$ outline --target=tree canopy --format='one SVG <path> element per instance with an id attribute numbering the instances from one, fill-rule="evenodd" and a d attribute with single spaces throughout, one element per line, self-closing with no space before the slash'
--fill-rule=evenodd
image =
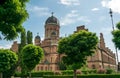
<path id="1" fill-rule="evenodd" d="M 26 44 L 27 40 L 25 39 L 27 38 L 26 35 L 26 30 L 24 29 L 21 33 L 21 40 L 19 48 L 19 50 L 20 48 L 19 53 L 21 49 L 22 51 L 22 49 Z"/>
<path id="2" fill-rule="evenodd" d="M 2 49 L 0 49 L 0 72 L 6 71 L 7 70 L 11 68 L 11 66 L 15 64 L 18 60 L 18 59 L 17 55 L 13 52 L 9 50 L 4 49 L 6 50 Z"/>
<path id="3" fill-rule="evenodd" d="M 25 46 L 22 51 L 22 61 L 28 71 L 30 71 L 35 68 L 35 66 L 39 63 L 43 56 L 43 52 L 42 48 L 41 48 L 37 46 L 31 45 L 33 44 L 29 44 Z"/>
<path id="4" fill-rule="evenodd" d="M 32 41 L 33 36 L 31 31 L 28 30 L 27 33 L 27 44 L 33 44 Z"/>
<path id="5" fill-rule="evenodd" d="M 4 49 L 0 49 L 0 72 L 4 72 L 10 69 L 18 60 L 18 59 L 17 55 L 13 52 L 9 50 Z"/>
<path id="6" fill-rule="evenodd" d="M 3 34 L 4 39 L 8 40 L 12 40 L 16 38 L 18 35 L 18 33 L 22 31 L 23 27 L 22 25 L 25 20 L 27 19 L 28 15 L 28 14 L 25 8 L 25 3 L 30 0 L 1 0 L 0 3 L 0 31 L 2 36 Z"/>
<path id="7" fill-rule="evenodd" d="M 118 22 L 116 26 L 118 28 L 116 30 L 112 31 L 113 39 L 112 40 L 115 44 L 115 45 L 119 50 L 120 48 L 120 22 Z"/>
<path id="8" fill-rule="evenodd" d="M 98 38 L 95 33 L 90 32 L 83 30 L 82 30 L 77 33 L 75 33 L 67 37 L 63 38 L 59 41 L 58 50 L 59 54 L 64 54 L 64 57 L 63 55 L 62 60 L 66 65 L 71 66 L 74 71 L 75 71 L 83 66 L 86 62 L 87 56 L 89 56 L 93 54 L 94 53 L 94 49 L 95 49 L 98 42 Z"/>

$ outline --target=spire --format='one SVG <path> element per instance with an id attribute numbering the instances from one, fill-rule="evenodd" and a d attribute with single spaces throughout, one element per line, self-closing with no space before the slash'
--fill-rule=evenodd
<path id="1" fill-rule="evenodd" d="M 105 49 L 105 45 L 104 38 L 102 33 L 100 33 L 100 48 Z"/>

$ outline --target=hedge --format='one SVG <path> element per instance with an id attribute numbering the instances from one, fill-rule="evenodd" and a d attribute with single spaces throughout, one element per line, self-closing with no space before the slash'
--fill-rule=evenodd
<path id="1" fill-rule="evenodd" d="M 73 71 L 69 71 L 71 70 L 67 71 L 63 71 L 61 73 L 63 74 L 59 75 L 56 75 L 54 72 L 50 71 L 44 71 L 36 72 L 32 72 L 32 77 L 37 77 L 50 78 L 73 78 Z M 120 78 L 120 74 L 81 74 L 80 76 L 79 74 L 77 78 Z M 13 76 L 18 77 L 22 77 L 24 76 L 20 73 L 17 73 Z"/>
<path id="2" fill-rule="evenodd" d="M 112 74 L 108 75 L 104 74 L 98 74 L 96 75 L 80 75 L 76 77 L 79 78 L 120 78 L 120 74 Z M 73 78 L 73 76 L 69 75 L 55 75 L 51 76 L 49 75 L 45 75 L 47 76 L 43 76 L 43 78 Z"/>
<path id="3" fill-rule="evenodd" d="M 64 70 L 60 72 L 63 74 L 61 75 L 73 75 L 73 70 Z"/>
<path id="4" fill-rule="evenodd" d="M 78 75 L 77 78 L 120 78 L 120 74 L 96 74 L 92 75 L 88 74 L 90 75 Z M 47 73 L 45 74 L 44 72 L 44 75 L 39 73 L 33 73 L 35 74 L 32 73 L 33 78 L 34 77 L 38 77 L 49 78 L 73 78 L 73 75 L 54 75 L 52 72 L 51 75 L 47 75 Z M 19 76 L 14 76 L 17 77 L 21 77 L 19 73 Z M 41 77 L 41 75 L 42 75 L 42 76 Z"/>
<path id="5" fill-rule="evenodd" d="M 50 71 L 41 71 L 39 72 L 32 72 L 31 75 L 33 77 L 41 77 L 45 75 L 54 75 L 54 72 Z M 16 72 L 14 76 L 17 77 L 23 77 L 23 75 L 21 73 L 17 72 Z"/>
<path id="6" fill-rule="evenodd" d="M 35 77 L 41 77 L 45 75 L 54 75 L 54 72 L 50 71 L 41 71 L 39 72 L 32 72 L 32 76 Z"/>

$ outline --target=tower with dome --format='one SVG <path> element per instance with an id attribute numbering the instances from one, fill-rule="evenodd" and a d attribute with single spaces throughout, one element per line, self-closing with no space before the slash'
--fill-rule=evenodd
<path id="1" fill-rule="evenodd" d="M 40 37 L 38 34 L 35 38 L 35 42 L 34 40 L 35 44 L 36 45 L 42 47 L 44 51 L 44 58 L 40 64 L 38 66 L 37 64 L 37 68 L 36 66 L 37 70 L 53 70 L 51 71 L 59 70 L 58 64 L 59 56 L 57 52 L 57 47 L 59 39 L 59 35 L 60 27 L 59 21 L 54 15 L 53 17 L 53 12 L 52 15 L 49 17 L 48 18 L 45 23 L 45 27 L 44 25 L 45 31 L 45 37 L 43 41 L 41 41 Z"/>
<path id="2" fill-rule="evenodd" d="M 52 15 L 50 17 L 49 16 L 45 22 L 44 29 L 45 27 L 45 36 L 43 40 L 42 41 L 39 35 L 40 34 L 37 34 L 34 40 L 34 44 L 37 46 L 39 46 L 43 48 L 44 52 L 44 57 L 42 61 L 36 66 L 34 70 L 37 71 L 55 71 L 60 70 L 59 67 L 58 63 L 60 62 L 61 57 L 62 56 L 58 54 L 57 50 L 58 42 L 60 38 L 60 25 L 59 21 L 53 14 L 52 12 Z M 107 47 L 106 46 L 104 40 L 103 34 L 101 32 L 100 35 L 100 39 L 98 45 L 96 47 L 98 48 L 94 51 L 96 52 L 91 56 L 90 55 L 87 59 L 87 67 L 91 69 L 105 68 L 105 69 L 109 68 L 115 70 L 116 70 L 116 60 L 115 53 L 114 53 Z M 15 40 L 12 46 L 11 45 L 11 50 L 17 52 L 18 52 L 19 46 L 19 45 Z M 76 31 L 73 33 L 75 33 L 81 30 L 85 30 L 88 31 L 88 28 L 87 30 L 83 24 L 82 26 L 78 26 Z"/>

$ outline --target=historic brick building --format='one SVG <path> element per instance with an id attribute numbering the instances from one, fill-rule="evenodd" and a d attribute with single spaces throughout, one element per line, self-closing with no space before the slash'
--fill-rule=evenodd
<path id="1" fill-rule="evenodd" d="M 57 52 L 57 48 L 59 37 L 59 33 L 60 27 L 59 20 L 55 17 L 53 15 L 47 19 L 45 23 L 45 27 L 44 25 L 45 29 L 45 38 L 42 42 L 39 36 L 37 35 L 35 38 L 35 45 L 40 46 L 43 48 L 45 57 L 44 58 L 40 64 L 38 66 L 37 64 L 36 70 L 54 70 L 52 71 L 57 70 L 59 70 L 58 63 L 57 65 L 59 58 L 58 60 L 59 56 Z"/>
<path id="2" fill-rule="evenodd" d="M 43 61 L 42 59 L 41 63 L 36 66 L 35 71 L 46 70 L 50 70 L 54 71 L 59 70 L 58 61 L 59 63 L 60 58 L 58 53 L 57 52 L 57 48 L 59 39 L 60 39 L 59 35 L 60 27 L 59 21 L 56 17 L 52 15 L 53 16 L 51 16 L 46 20 L 45 24 L 44 28 L 45 26 L 45 36 L 44 40 L 41 41 L 41 39 L 39 35 L 38 34 L 35 38 L 35 41 L 34 42 L 36 46 L 38 46 L 42 47 L 44 51 L 44 56 L 45 54 Z M 95 54 L 92 56 L 88 57 L 87 64 L 88 67 L 91 68 L 95 69 L 96 68 L 101 68 L 101 67 L 105 68 L 109 68 L 116 69 L 116 60 L 115 55 L 111 50 L 106 47 L 105 48 L 105 44 L 104 40 L 103 35 L 104 34 L 100 33 L 100 40 L 98 46 L 97 44 L 97 49 L 95 50 Z M 16 53 L 18 50 L 18 43 L 16 42 L 14 42 L 11 48 L 11 50 L 15 51 Z M 81 30 L 87 30 L 88 32 L 88 29 L 85 29 L 85 26 L 79 26 L 78 28 L 77 26 L 77 30 L 73 33 L 80 31 Z"/>
<path id="3" fill-rule="evenodd" d="M 110 68 L 111 68 L 115 70 L 116 70 L 116 60 L 115 53 L 112 52 L 109 48 L 105 46 L 104 37 L 103 39 L 103 35 L 104 34 L 100 33 L 100 38 L 99 42 L 97 46 L 97 49 L 95 50 L 95 54 L 93 54 L 93 55 L 88 57 L 87 62 L 88 69 L 89 68 L 93 68 L 91 69 L 100 68 L 107 68 L 105 69 Z M 81 30 L 87 30 L 88 32 L 88 29 L 85 29 L 85 26 L 79 26 L 78 28 L 77 26 L 77 31 L 74 32 L 77 32 Z"/>

